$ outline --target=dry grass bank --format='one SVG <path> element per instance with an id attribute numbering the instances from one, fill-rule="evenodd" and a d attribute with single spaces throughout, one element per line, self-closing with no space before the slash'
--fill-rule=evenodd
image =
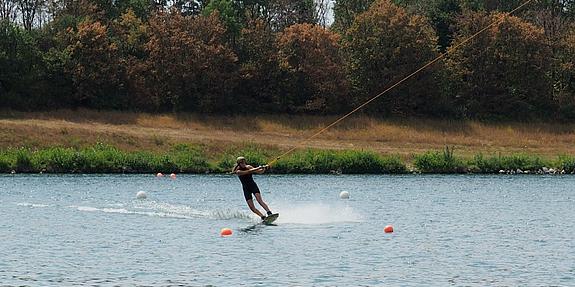
<path id="1" fill-rule="evenodd" d="M 155 115 L 138 113 L 61 110 L 43 113 L 0 112 L 0 143 L 4 147 L 43 147 L 56 145 L 79 147 L 101 142 L 111 144 L 128 151 L 137 150 L 164 150 L 174 143 L 200 143 L 215 152 L 225 150 L 228 146 L 255 143 L 283 150 L 294 146 L 327 149 L 369 149 L 384 154 L 398 154 L 405 158 L 424 151 L 440 149 L 447 145 L 454 147 L 457 154 L 468 156 L 481 152 L 487 154 L 500 153 L 504 154 L 523 153 L 548 157 L 575 154 L 575 124 L 523 123 L 490 124 L 471 121 L 420 120 L 382 120 L 361 116 L 351 117 L 310 142 L 301 142 L 322 127 L 332 122 L 337 117 L 325 116 L 296 116 L 284 115 L 238 116 L 180 115 Z"/>

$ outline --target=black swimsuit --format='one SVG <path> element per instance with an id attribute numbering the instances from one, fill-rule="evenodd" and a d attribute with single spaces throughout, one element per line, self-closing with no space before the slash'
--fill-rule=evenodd
<path id="1" fill-rule="evenodd" d="M 259 193 L 260 193 L 260 191 L 257 185 L 253 179 L 251 172 L 250 174 L 243 175 L 239 175 L 239 178 L 242 184 L 244 195 L 246 201 L 249 200 L 253 199 L 252 194 Z M 243 169 L 239 166 L 238 169 L 244 171 L 249 169 L 247 167 Z"/>

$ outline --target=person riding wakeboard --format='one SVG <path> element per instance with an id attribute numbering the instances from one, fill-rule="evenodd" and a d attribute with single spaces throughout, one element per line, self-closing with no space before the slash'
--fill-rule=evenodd
<path id="1" fill-rule="evenodd" d="M 266 165 L 262 166 L 255 167 L 248 165 L 244 157 L 241 156 L 237 158 L 235 167 L 233 169 L 232 173 L 237 174 L 241 182 L 244 194 L 244 197 L 251 211 L 258 215 L 262 220 L 266 220 L 266 216 L 257 209 L 254 204 L 252 194 L 254 195 L 256 199 L 260 206 L 264 208 L 268 216 L 273 214 L 267 205 L 263 200 L 259 189 L 252 176 L 253 173 L 261 174 L 264 173 L 269 166 Z"/>

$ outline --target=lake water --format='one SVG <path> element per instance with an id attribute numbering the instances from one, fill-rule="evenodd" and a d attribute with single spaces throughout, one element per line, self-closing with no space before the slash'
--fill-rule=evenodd
<path id="1" fill-rule="evenodd" d="M 255 176 L 263 196 L 274 212 L 281 213 L 276 226 L 259 226 L 257 218 L 249 213 L 237 177 L 221 175 L 180 175 L 176 180 L 145 175 L 0 175 L 0 286 L 575 286 L 575 176 L 434 176 L 268 175 Z M 226 226 L 235 232 L 229 237 L 221 237 L 219 233 Z M 385 225 L 393 225 L 396 232 L 387 234 L 382 231 Z M 136 192 L 147 191 L 147 200 L 136 199 Z M 349 190 L 350 200 L 341 200 L 338 193 Z"/>

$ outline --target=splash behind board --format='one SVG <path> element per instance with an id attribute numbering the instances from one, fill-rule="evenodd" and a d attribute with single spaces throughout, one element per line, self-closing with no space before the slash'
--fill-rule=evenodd
<path id="1" fill-rule="evenodd" d="M 262 222 L 262 223 L 267 225 L 271 224 L 279 217 L 279 213 L 274 213 L 276 214 L 272 214 L 266 217 Z"/>

